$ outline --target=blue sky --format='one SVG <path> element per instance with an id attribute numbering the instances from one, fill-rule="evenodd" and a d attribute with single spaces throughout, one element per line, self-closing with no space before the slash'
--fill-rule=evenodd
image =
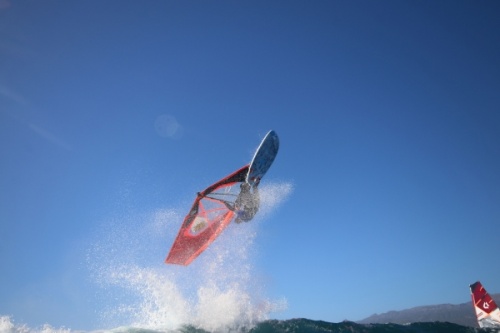
<path id="1" fill-rule="evenodd" d="M 500 266 L 496 262 L 500 229 L 500 61 L 500 4 L 493 1 L 250 1 L 1 1 L 0 6 L 0 205 L 0 314 L 35 327 L 44 323 L 78 329 L 100 328 L 103 303 L 112 303 L 108 288 L 96 283 L 94 263 L 105 266 L 124 257 L 134 257 L 137 265 L 149 265 L 163 274 L 184 274 L 179 268 L 162 264 L 177 230 L 197 191 L 247 163 L 267 130 L 274 129 L 281 138 L 280 152 L 262 185 L 287 187 L 280 202 L 252 226 L 252 282 L 261 285 L 265 299 L 286 299 L 287 309 L 270 313 L 270 317 L 283 319 L 301 317 L 336 322 L 346 319 L 359 320 L 372 314 L 435 303 L 461 303 L 469 300 L 468 284 L 480 279 L 490 292 L 500 292 Z M 150 243 L 140 224 L 161 211 L 169 222 L 164 239 Z M 101 253 L 113 251 L 115 242 L 122 253 L 104 261 Z M 239 233 L 235 225 L 227 233 Z M 105 249 L 94 257 L 96 247 Z"/>

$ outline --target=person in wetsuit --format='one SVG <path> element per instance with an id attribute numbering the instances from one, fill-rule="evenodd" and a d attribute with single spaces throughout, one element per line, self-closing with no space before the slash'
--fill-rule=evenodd
<path id="1" fill-rule="evenodd" d="M 240 186 L 240 192 L 234 204 L 234 209 L 236 216 L 235 222 L 237 223 L 246 222 L 250 221 L 255 215 L 259 209 L 260 202 L 260 198 L 258 190 L 256 184 L 253 188 L 248 182 L 243 182 Z"/>

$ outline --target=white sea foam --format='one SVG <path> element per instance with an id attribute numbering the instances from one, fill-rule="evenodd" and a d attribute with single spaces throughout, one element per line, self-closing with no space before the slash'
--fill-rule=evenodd
<path id="1" fill-rule="evenodd" d="M 0 316 L 0 333 L 68 333 L 72 331 L 65 328 L 55 328 L 47 324 L 46 324 L 39 328 L 31 328 L 24 324 L 16 324 L 10 316 Z"/>

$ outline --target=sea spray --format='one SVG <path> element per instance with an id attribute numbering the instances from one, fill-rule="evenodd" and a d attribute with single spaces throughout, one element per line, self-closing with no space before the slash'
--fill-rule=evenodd
<path id="1" fill-rule="evenodd" d="M 106 306 L 100 313 L 106 326 L 130 326 L 147 329 L 169 331 L 178 329 L 186 325 L 197 327 L 212 332 L 226 332 L 249 328 L 261 321 L 266 320 L 271 312 L 283 310 L 286 305 L 284 300 L 274 301 L 266 299 L 263 286 L 255 281 L 256 272 L 253 263 L 255 251 L 254 243 L 260 223 L 292 192 L 291 184 L 269 184 L 261 187 L 261 210 L 254 221 L 237 225 L 230 225 L 209 248 L 189 266 L 164 265 L 163 260 L 182 222 L 183 214 L 176 210 L 163 209 L 144 214 L 130 214 L 107 221 L 99 232 L 88 252 L 87 259 L 93 278 L 102 288 Z"/>
<path id="2" fill-rule="evenodd" d="M 128 314 L 131 326 L 152 329 L 174 329 L 186 323 L 189 323 L 189 315 L 191 306 L 188 301 L 178 287 L 178 283 L 174 279 L 170 278 L 160 271 L 149 268 L 143 268 L 135 266 L 127 266 L 110 272 L 109 279 L 109 283 L 122 286 L 126 290 L 131 291 L 139 296 L 137 301 L 127 304 L 123 304 L 117 308 L 118 312 Z"/>

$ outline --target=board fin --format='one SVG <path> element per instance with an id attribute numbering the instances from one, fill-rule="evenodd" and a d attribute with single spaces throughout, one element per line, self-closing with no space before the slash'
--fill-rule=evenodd
<path id="1" fill-rule="evenodd" d="M 474 307 L 478 323 L 481 328 L 485 327 L 492 328 L 500 328 L 500 310 L 497 305 L 493 299 L 484 288 L 481 283 L 478 281 L 470 285 L 471 294 L 473 307 Z"/>

